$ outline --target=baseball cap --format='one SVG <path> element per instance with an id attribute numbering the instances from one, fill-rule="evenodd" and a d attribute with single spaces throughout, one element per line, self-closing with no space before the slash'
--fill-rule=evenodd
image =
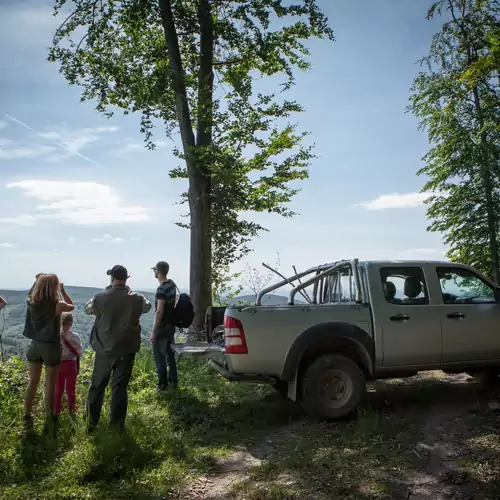
<path id="1" fill-rule="evenodd" d="M 129 277 L 127 269 L 123 266 L 119 265 L 116 265 L 107 271 L 107 275 L 111 276 L 112 278 L 117 280 L 124 281 L 128 279 Z"/>
<path id="2" fill-rule="evenodd" d="M 159 261 L 152 269 L 152 270 L 156 270 L 166 276 L 168 274 L 169 270 L 169 265 L 167 262 L 163 261 Z"/>

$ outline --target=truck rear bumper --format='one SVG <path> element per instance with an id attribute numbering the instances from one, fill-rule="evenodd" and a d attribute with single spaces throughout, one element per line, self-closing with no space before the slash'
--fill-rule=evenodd
<path id="1" fill-rule="evenodd" d="M 228 371 L 224 366 L 212 359 L 208 359 L 208 366 L 215 371 L 220 375 L 228 380 L 233 381 L 249 382 L 253 383 L 270 384 L 275 384 L 276 380 L 274 378 L 265 376 L 257 375 L 253 375 L 239 374 L 232 372 Z"/>

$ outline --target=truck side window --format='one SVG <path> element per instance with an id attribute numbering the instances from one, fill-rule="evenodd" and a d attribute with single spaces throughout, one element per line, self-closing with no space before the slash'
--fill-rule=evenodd
<path id="1" fill-rule="evenodd" d="M 398 305 L 424 305 L 429 303 L 428 293 L 423 270 L 418 267 L 385 267 L 380 269 L 382 285 L 385 297 L 388 302 Z"/>
<path id="2" fill-rule="evenodd" d="M 471 304 L 496 303 L 495 293 L 494 289 L 476 274 L 468 269 L 448 267 L 437 267 L 437 273 L 440 284 L 444 304 Z"/>

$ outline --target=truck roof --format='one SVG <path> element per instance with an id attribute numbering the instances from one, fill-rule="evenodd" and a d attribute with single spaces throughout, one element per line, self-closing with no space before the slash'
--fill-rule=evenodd
<path id="1" fill-rule="evenodd" d="M 400 265 L 424 265 L 422 264 L 430 265 L 428 264 L 435 265 L 443 266 L 450 265 L 461 265 L 459 264 L 444 260 L 430 260 L 423 259 L 419 260 L 371 260 L 359 261 L 360 265 L 371 265 L 369 264 L 386 265 L 390 266 L 393 265 L 397 266 Z"/>

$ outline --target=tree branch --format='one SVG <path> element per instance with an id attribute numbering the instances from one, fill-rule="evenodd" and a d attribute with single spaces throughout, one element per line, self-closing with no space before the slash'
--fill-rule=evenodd
<path id="1" fill-rule="evenodd" d="M 177 33 L 172 9 L 171 0 L 159 0 L 162 21 L 167 47 L 175 99 L 175 105 L 178 118 L 180 131 L 188 172 L 193 175 L 196 169 L 196 162 L 194 156 L 195 142 L 190 111 L 189 107 L 182 61 Z"/>
<path id="2" fill-rule="evenodd" d="M 95 0 L 92 4 L 89 4 L 85 7 L 83 7 L 72 12 L 66 17 L 62 23 L 57 29 L 55 33 L 54 38 L 56 38 L 65 26 L 70 19 L 77 14 L 81 12 L 89 10 L 91 7 L 94 12 L 96 7 L 99 0 Z M 101 1 L 101 8 L 102 6 L 102 0 Z"/>

